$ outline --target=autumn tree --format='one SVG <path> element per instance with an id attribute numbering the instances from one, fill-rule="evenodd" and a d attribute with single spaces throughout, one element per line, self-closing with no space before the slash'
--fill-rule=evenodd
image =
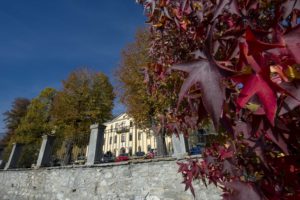
<path id="1" fill-rule="evenodd" d="M 143 83 L 144 79 L 144 75 L 143 71 L 148 63 L 149 62 L 148 51 L 150 44 L 149 32 L 145 29 L 139 29 L 136 34 L 134 43 L 128 44 L 122 52 L 121 62 L 118 69 L 115 74 L 118 81 L 117 93 L 120 98 L 121 102 L 127 106 L 127 110 L 130 115 L 135 119 L 136 123 L 145 128 L 151 126 L 149 118 L 152 114 L 151 108 L 153 104 L 147 93 L 147 85 Z"/>
<path id="2" fill-rule="evenodd" d="M 153 38 L 149 54 L 154 60 L 147 67 L 148 84 L 151 89 L 151 93 L 174 94 L 177 103 L 171 106 L 161 126 L 165 126 L 170 132 L 189 134 L 189 129 L 197 128 L 200 122 L 209 115 L 212 119 L 216 129 L 221 133 L 219 139 L 204 151 L 202 160 L 191 160 L 186 163 L 180 163 L 180 171 L 183 175 L 186 188 L 194 192 L 192 185 L 193 179 L 201 179 L 206 185 L 206 180 L 223 188 L 223 199 L 299 199 L 300 190 L 299 137 L 300 125 L 299 110 L 300 95 L 299 88 L 299 42 L 300 28 L 298 23 L 300 8 L 300 2 L 296 0 L 247 1 L 233 0 L 203 0 L 141 0 L 151 25 Z M 175 72 L 184 80 L 179 88 L 170 86 L 167 91 L 161 89 Z"/>
<path id="3" fill-rule="evenodd" d="M 16 128 L 16 133 L 25 137 L 23 141 L 30 140 L 35 140 L 35 138 L 39 138 L 44 134 L 51 134 L 53 127 L 51 123 L 52 121 L 51 113 L 52 111 L 54 99 L 57 92 L 55 89 L 51 88 L 44 88 L 46 89 L 42 90 L 38 97 L 34 98 L 29 105 L 27 113 L 21 121 L 17 129 Z"/>
<path id="4" fill-rule="evenodd" d="M 2 142 L 3 145 L 7 145 L 10 139 L 14 134 L 22 118 L 26 115 L 28 106 L 30 104 L 30 100 L 26 98 L 17 98 L 13 101 L 12 106 L 12 108 L 4 113 L 3 112 L 4 118 L 4 120 L 6 128 L 6 132 L 4 137 L 1 142 Z"/>
<path id="5" fill-rule="evenodd" d="M 3 113 L 4 117 L 5 127 L 6 125 L 6 131 L 4 136 L 0 142 L 2 146 L 6 147 L 3 156 L 6 161 L 7 160 L 12 147 L 12 144 L 16 135 L 16 130 L 18 127 L 20 123 L 22 118 L 26 115 L 28 107 L 30 103 L 30 100 L 26 98 L 16 98 L 13 102 L 10 110 Z"/>
<path id="6" fill-rule="evenodd" d="M 32 99 L 30 104 L 29 104 L 27 112 L 25 116 L 21 118 L 17 127 L 15 131 L 15 135 L 12 139 L 12 142 L 20 143 L 24 145 L 22 152 L 21 160 L 19 162 L 19 167 L 30 167 L 34 162 L 37 158 L 38 152 L 41 144 L 42 136 L 51 134 L 53 128 L 51 120 L 51 112 L 53 105 L 54 98 L 56 94 L 56 90 L 52 88 L 45 88 L 36 98 Z"/>
<path id="7" fill-rule="evenodd" d="M 134 118 L 136 124 L 141 128 L 147 129 L 152 128 L 155 122 L 157 110 L 166 109 L 162 107 L 165 105 L 161 103 L 163 96 L 150 95 L 147 85 L 145 81 L 145 73 L 146 67 L 150 61 L 150 58 L 148 53 L 150 46 L 150 41 L 151 41 L 149 29 L 144 28 L 138 30 L 135 36 L 135 41 L 132 43 L 127 45 L 126 47 L 122 52 L 121 62 L 117 71 L 116 72 L 116 76 L 119 83 L 117 89 L 118 94 L 122 103 L 126 105 L 127 109 L 127 113 Z M 159 155 L 167 155 L 167 151 L 165 141 L 165 133 L 158 134 L 154 133 L 157 140 L 157 149 Z"/>
<path id="8" fill-rule="evenodd" d="M 112 118 L 113 101 L 115 96 L 113 92 L 113 88 L 107 76 L 99 72 L 94 72 L 84 68 L 73 71 L 64 82 L 63 80 L 63 89 L 59 91 L 54 101 L 54 106 L 52 114 L 57 135 L 63 135 L 67 142 L 66 143 L 67 152 L 64 162 L 67 163 L 71 160 L 70 156 L 74 141 L 76 137 L 88 136 L 90 131 L 90 125 L 97 123 L 101 124 Z"/>

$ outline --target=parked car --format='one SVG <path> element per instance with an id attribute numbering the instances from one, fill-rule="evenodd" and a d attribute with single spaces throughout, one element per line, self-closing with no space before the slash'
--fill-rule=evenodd
<path id="1" fill-rule="evenodd" d="M 118 156 L 117 157 L 115 160 L 115 162 L 117 162 L 128 161 L 129 159 L 129 158 L 128 154 L 121 154 Z"/>
<path id="2" fill-rule="evenodd" d="M 147 154 L 145 157 L 145 159 L 153 159 L 155 156 L 155 154 L 153 150 L 151 149 Z"/>
<path id="3" fill-rule="evenodd" d="M 145 156 L 145 152 L 136 152 L 136 154 L 135 155 L 139 157 L 141 157 Z"/>
<path id="4" fill-rule="evenodd" d="M 108 152 L 104 154 L 101 160 L 102 163 L 107 163 L 116 161 L 115 160 L 115 158 L 113 154 L 109 151 Z"/>
<path id="5" fill-rule="evenodd" d="M 86 157 L 83 155 L 79 156 L 77 158 L 73 163 L 74 164 L 79 165 L 83 165 L 86 161 Z"/>
<path id="6" fill-rule="evenodd" d="M 63 162 L 62 159 L 61 159 L 56 156 L 52 156 L 51 158 L 50 165 L 51 167 L 58 166 L 63 166 Z"/>
<path id="7" fill-rule="evenodd" d="M 190 150 L 190 155 L 197 155 L 201 154 L 201 147 L 199 146 L 195 146 L 197 147 L 192 147 Z"/>

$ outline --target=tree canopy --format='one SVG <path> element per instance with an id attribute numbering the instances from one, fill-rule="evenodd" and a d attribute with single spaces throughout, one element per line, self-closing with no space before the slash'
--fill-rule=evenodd
<path id="1" fill-rule="evenodd" d="M 13 143 L 20 143 L 24 145 L 23 147 L 21 159 L 19 160 L 18 167 L 30 167 L 33 162 L 37 159 L 39 148 L 41 144 L 42 135 L 46 134 L 50 134 L 52 129 L 51 120 L 51 111 L 53 104 L 53 100 L 56 93 L 55 89 L 49 88 L 45 88 L 39 95 L 39 96 L 31 100 L 30 104 L 27 107 L 26 112 L 23 112 L 18 121 L 15 125 L 14 133 L 7 142 L 8 147 L 6 149 L 5 153 L 5 157 L 7 158 L 11 149 Z M 27 99 L 25 105 L 26 105 L 28 101 Z"/>
<path id="2" fill-rule="evenodd" d="M 69 144 L 73 144 L 74 139 L 85 139 L 82 143 L 86 145 L 86 139 L 90 132 L 90 125 L 97 123 L 101 124 L 111 119 L 114 97 L 113 88 L 108 79 L 103 73 L 91 71 L 85 68 L 72 71 L 68 78 L 63 81 L 63 89 L 58 91 L 52 88 L 46 88 L 35 98 L 30 101 L 27 99 L 19 98 L 14 101 L 11 110 L 4 113 L 6 125 L 8 130 L 7 134 L 2 142 L 7 146 L 4 157 L 8 158 L 12 145 L 15 142 L 23 144 L 22 158 L 19 162 L 19 167 L 30 167 L 37 157 L 43 135 L 55 135 L 58 140 L 57 144 L 61 146 L 61 141 L 69 141 Z M 65 155 L 67 163 L 70 158 L 70 152 L 73 147 L 69 145 L 68 154 Z"/>
<path id="3" fill-rule="evenodd" d="M 96 123 L 101 124 L 112 118 L 113 101 L 115 96 L 113 92 L 113 88 L 109 81 L 108 77 L 103 74 L 104 73 L 93 72 L 85 68 L 81 68 L 72 72 L 67 79 L 63 81 L 63 89 L 58 92 L 54 100 L 53 113 L 52 111 L 53 122 L 56 127 L 56 130 L 68 138 L 71 138 L 77 135 L 88 134 L 90 131 L 90 125 Z"/>
<path id="4" fill-rule="evenodd" d="M 121 63 L 116 73 L 116 76 L 119 82 L 117 90 L 121 100 L 127 107 L 127 113 L 134 118 L 136 125 L 144 129 L 154 128 L 154 126 L 160 118 L 157 114 L 161 114 L 161 111 L 168 108 L 169 97 L 157 93 L 157 95 L 150 94 L 150 89 L 146 82 L 145 77 L 147 66 L 151 59 L 148 52 L 151 45 L 150 41 L 151 41 L 149 29 L 139 29 L 136 34 L 134 42 L 130 44 L 123 50 Z M 158 155 L 166 155 L 167 153 L 165 141 L 165 134 L 164 129 L 154 129 L 157 143 Z M 158 132 L 164 132 L 159 135 Z"/>
<path id="5" fill-rule="evenodd" d="M 20 123 L 22 118 L 26 115 L 28 107 L 30 103 L 30 100 L 26 98 L 16 98 L 13 102 L 10 110 L 3 113 L 4 117 L 5 127 L 6 125 L 6 131 L 4 136 L 2 140 L 1 141 L 2 145 L 7 146 L 11 138 L 15 133 L 15 131 L 18 127 Z"/>
<path id="6" fill-rule="evenodd" d="M 149 61 L 148 50 L 150 46 L 150 35 L 148 29 L 139 29 L 136 34 L 135 41 L 127 46 L 122 52 L 121 62 L 118 69 L 115 74 L 118 81 L 117 93 L 120 97 L 121 102 L 125 104 L 127 109 L 128 114 L 132 116 L 135 120 L 137 124 L 147 127 L 151 126 L 150 118 L 153 114 L 153 110 L 154 104 L 153 100 L 147 91 L 147 86 L 144 82 L 144 73 L 145 67 Z"/>
<path id="7" fill-rule="evenodd" d="M 54 88 L 45 88 L 36 98 L 32 99 L 27 111 L 26 115 L 22 119 L 16 130 L 16 132 L 19 137 L 16 142 L 23 143 L 27 141 L 33 141 L 41 138 L 42 135 L 47 134 L 51 134 L 53 127 L 51 123 L 51 114 L 53 106 L 54 99 L 57 92 Z"/>

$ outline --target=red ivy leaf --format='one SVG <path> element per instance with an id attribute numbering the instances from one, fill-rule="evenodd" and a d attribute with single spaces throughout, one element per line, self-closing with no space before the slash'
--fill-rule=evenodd
<path id="1" fill-rule="evenodd" d="M 232 176 L 234 176 L 234 165 L 233 165 L 227 160 L 226 159 L 223 163 L 223 166 L 222 173 L 228 173 Z"/>
<path id="2" fill-rule="evenodd" d="M 220 153 L 220 157 L 222 160 L 233 157 L 234 152 L 233 151 L 229 151 L 224 148 L 222 149 L 221 149 L 219 153 Z"/>
<path id="3" fill-rule="evenodd" d="M 258 74 L 252 74 L 250 75 L 246 75 L 235 77 L 233 79 L 244 84 L 244 86 L 240 93 L 240 94 L 237 100 L 237 103 L 240 108 L 244 108 L 252 96 L 256 94 L 261 102 L 263 106 L 267 116 L 267 117 L 273 126 L 277 108 L 277 99 L 276 95 L 272 89 L 266 81 Z"/>
<path id="4" fill-rule="evenodd" d="M 282 107 L 279 113 L 279 115 L 282 115 L 288 112 L 289 112 L 295 108 L 300 105 L 300 101 L 296 100 L 299 99 L 300 99 L 300 82 L 295 83 L 297 84 L 285 83 L 284 83 L 280 86 L 282 87 L 286 90 L 290 92 L 295 98 L 294 98 L 291 96 L 287 96 L 283 103 Z"/>
<path id="5" fill-rule="evenodd" d="M 249 48 L 248 55 L 253 55 L 257 60 L 258 56 L 256 55 L 260 55 L 263 51 L 265 51 L 276 48 L 284 48 L 284 45 L 282 44 L 273 44 L 260 41 L 257 38 L 249 27 L 246 30 L 246 40 Z"/>
<path id="6" fill-rule="evenodd" d="M 248 184 L 240 181 L 235 180 L 237 181 L 228 182 L 224 184 L 225 187 L 233 191 L 230 195 L 225 195 L 226 198 L 224 199 L 233 200 L 260 200 L 262 199 L 255 189 L 253 188 L 252 184 Z"/>
<path id="7" fill-rule="evenodd" d="M 202 93 L 202 98 L 204 106 L 212 118 L 214 123 L 215 127 L 219 127 L 219 121 L 222 111 L 223 104 L 225 97 L 225 93 L 224 86 L 221 82 L 221 76 L 215 65 L 211 63 L 207 60 L 198 60 L 200 61 L 195 61 L 187 63 L 173 65 L 171 69 L 183 71 L 189 73 L 188 78 L 184 82 L 181 88 L 179 95 L 179 99 L 178 104 L 179 104 L 187 93 L 190 88 L 197 83 L 200 84 L 201 89 Z"/>
<path id="8" fill-rule="evenodd" d="M 204 160 L 206 164 L 206 165 L 215 164 L 215 163 L 217 159 L 215 157 L 211 156 L 206 156 L 204 159 Z"/>
<path id="9" fill-rule="evenodd" d="M 240 134 L 242 134 L 245 139 L 249 139 L 251 136 L 251 129 L 250 125 L 242 121 L 238 121 L 236 124 L 236 126 L 234 128 L 234 133 L 236 137 Z"/>
<path id="10" fill-rule="evenodd" d="M 186 192 L 189 188 L 194 197 L 195 197 L 195 192 L 192 183 L 194 178 L 197 178 L 199 175 L 199 167 L 196 163 L 196 162 L 192 160 L 188 163 L 181 163 L 177 162 L 177 163 L 180 167 L 178 171 L 179 172 L 181 172 L 184 178 L 184 181 L 181 183 L 185 184 L 185 190 Z"/>
<path id="11" fill-rule="evenodd" d="M 266 137 L 272 141 L 287 155 L 289 155 L 287 144 L 279 134 L 277 137 L 277 139 L 274 135 L 270 129 L 268 132 L 267 130 Z"/>
<path id="12" fill-rule="evenodd" d="M 213 17 L 212 21 L 215 20 L 223 11 L 224 9 L 228 4 L 229 8 L 229 12 L 230 10 L 232 14 L 236 14 L 239 15 L 240 13 L 235 0 L 220 0 L 219 3 L 219 4 L 216 9 L 214 13 L 214 17 Z"/>
<path id="13" fill-rule="evenodd" d="M 287 47 L 291 52 L 294 56 L 295 59 L 298 64 L 300 64 L 300 56 L 299 58 L 300 52 L 300 38 L 299 40 L 300 34 L 300 25 L 297 26 L 297 27 L 293 29 L 283 36 L 285 42 Z M 298 1 L 300 2 L 299 0 Z"/>
<path id="14" fill-rule="evenodd" d="M 284 19 L 288 17 L 292 12 L 294 8 L 299 9 L 300 9 L 300 1 L 298 0 L 287 0 L 283 5 L 283 17 Z"/>

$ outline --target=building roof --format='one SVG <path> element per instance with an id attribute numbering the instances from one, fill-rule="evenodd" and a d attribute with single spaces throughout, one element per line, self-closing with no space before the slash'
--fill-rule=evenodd
<path id="1" fill-rule="evenodd" d="M 127 113 L 123 113 L 119 115 L 110 121 L 104 123 L 104 125 L 108 126 L 107 125 L 109 124 L 124 120 L 125 119 L 129 120 L 130 119 L 131 119 L 128 115 Z"/>

